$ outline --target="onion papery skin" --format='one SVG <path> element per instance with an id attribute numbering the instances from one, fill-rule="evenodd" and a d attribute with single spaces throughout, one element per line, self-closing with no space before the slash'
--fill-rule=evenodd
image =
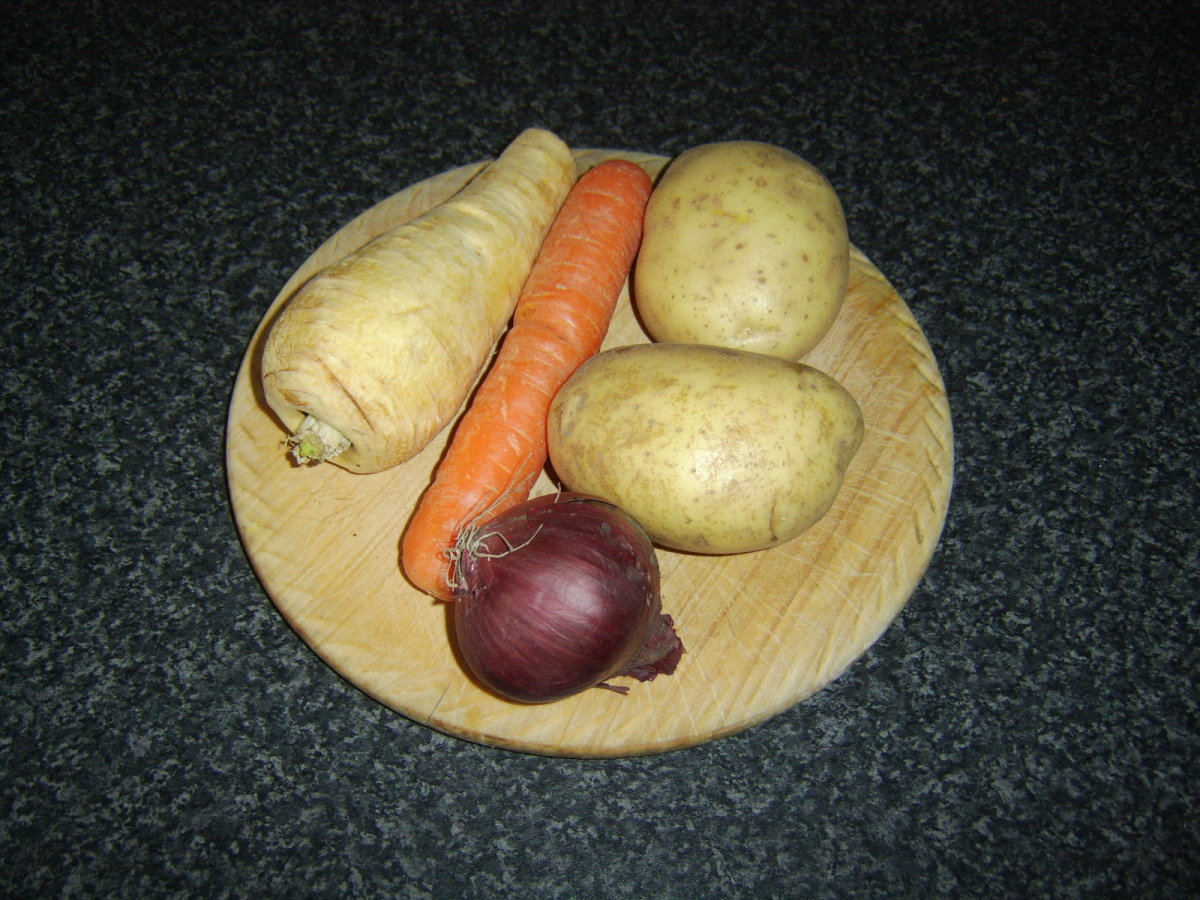
<path id="1" fill-rule="evenodd" d="M 600 684 L 617 674 L 630 674 L 643 680 L 672 672 L 682 650 L 668 617 L 661 614 L 660 575 L 655 549 L 638 523 L 611 503 L 585 495 L 561 493 L 528 500 L 465 534 L 458 541 L 453 618 L 459 650 L 468 670 L 486 687 L 506 698 L 530 704 L 558 700 Z M 657 658 L 646 659 L 646 647 Z M 670 631 L 664 643 L 663 626 Z"/>

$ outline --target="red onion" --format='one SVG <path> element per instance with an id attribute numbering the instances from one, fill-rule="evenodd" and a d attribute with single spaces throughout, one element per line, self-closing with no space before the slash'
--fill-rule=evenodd
<path id="1" fill-rule="evenodd" d="M 509 699 L 533 703 L 557 700 L 597 685 L 627 692 L 604 683 L 609 678 L 624 674 L 645 681 L 673 673 L 683 651 L 670 617 L 661 613 L 660 574 L 654 548 L 638 522 L 609 502 L 585 495 L 562 493 L 526 501 L 483 525 L 464 532 L 456 546 L 454 621 L 459 650 L 468 670 L 487 687 Z"/>

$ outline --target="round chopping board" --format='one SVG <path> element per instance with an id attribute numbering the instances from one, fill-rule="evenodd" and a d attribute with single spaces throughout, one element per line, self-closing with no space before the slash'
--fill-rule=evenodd
<path id="1" fill-rule="evenodd" d="M 292 627 L 331 667 L 376 700 L 422 724 L 481 744 L 538 754 L 580 757 L 636 756 L 682 748 L 738 732 L 794 705 L 836 678 L 873 643 L 901 610 L 927 567 L 945 520 L 952 485 L 953 445 L 949 406 L 936 360 L 915 318 L 885 277 L 855 248 L 845 306 L 831 332 L 804 361 L 835 376 L 860 403 L 866 423 L 865 438 L 833 507 L 818 524 L 794 540 L 771 550 L 732 556 L 699 556 L 659 550 L 663 610 L 673 616 L 686 651 L 675 674 L 643 683 L 625 677 L 627 695 L 596 688 L 551 704 L 524 705 L 493 696 L 464 673 L 453 646 L 450 605 L 437 603 L 408 584 L 398 566 L 400 536 L 420 495 L 429 483 L 452 426 L 411 461 L 380 474 L 354 475 L 334 465 L 296 466 L 285 451 L 286 432 L 262 399 L 259 374 L 262 340 L 274 316 L 302 282 L 386 229 L 417 216 L 457 190 L 480 169 L 481 162 L 423 181 L 373 206 L 326 241 L 284 286 L 250 341 L 231 396 L 226 447 L 229 486 L 235 517 L 246 552 L 268 595 Z M 624 291 L 605 347 L 647 341 Z M 576 153 L 580 173 L 606 157 L 633 159 L 656 177 L 668 159 L 643 153 L 591 150 Z M 534 495 L 556 488 L 544 474 Z"/>

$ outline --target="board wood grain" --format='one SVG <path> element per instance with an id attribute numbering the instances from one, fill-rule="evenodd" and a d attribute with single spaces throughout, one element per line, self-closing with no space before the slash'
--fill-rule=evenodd
<path id="1" fill-rule="evenodd" d="M 664 611 L 672 614 L 687 651 L 674 675 L 646 683 L 614 678 L 632 687 L 626 696 L 597 688 L 552 704 L 522 705 L 492 695 L 464 673 L 453 645 L 450 609 L 412 588 L 398 564 L 401 532 L 431 476 L 452 428 L 405 465 L 374 475 L 351 474 L 333 465 L 297 467 L 285 452 L 286 431 L 265 405 L 258 379 L 262 340 L 275 315 L 303 281 L 384 230 L 414 217 L 457 190 L 482 166 L 479 162 L 421 182 L 373 206 L 326 241 L 285 284 L 252 336 L 236 380 L 228 415 L 226 462 L 231 504 L 246 553 L 265 590 L 288 623 L 331 667 L 380 703 L 440 731 L 482 744 L 536 754 L 582 757 L 634 756 L 682 748 L 741 731 L 795 705 L 837 677 L 866 651 L 900 612 L 926 569 L 943 528 L 952 488 L 953 442 L 950 411 L 937 362 L 916 320 L 887 279 L 854 248 L 846 304 L 830 335 L 804 360 L 839 379 L 861 404 L 866 424 L 865 438 L 832 509 L 816 526 L 788 544 L 763 552 L 711 558 L 659 550 Z M 605 347 L 647 341 L 624 292 Z M 632 159 L 656 177 L 668 160 L 636 152 L 582 150 L 575 152 L 580 172 L 611 156 Z M 534 494 L 556 489 L 544 474 Z"/>

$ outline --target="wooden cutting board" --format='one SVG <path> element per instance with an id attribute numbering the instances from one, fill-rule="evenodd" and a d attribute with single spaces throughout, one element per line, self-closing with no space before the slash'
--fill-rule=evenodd
<path id="1" fill-rule="evenodd" d="M 792 542 L 765 552 L 711 558 L 659 550 L 664 611 L 672 615 L 687 651 L 674 675 L 646 683 L 616 678 L 632 687 L 626 696 L 598 688 L 552 704 L 522 705 L 493 696 L 464 675 L 453 646 L 449 605 L 436 603 L 407 584 L 398 566 L 400 536 L 421 492 L 428 485 L 451 428 L 407 464 L 373 476 L 351 474 L 336 466 L 296 467 L 284 451 L 285 431 L 263 401 L 258 377 L 262 339 L 271 320 L 297 287 L 314 274 L 386 229 L 414 217 L 460 188 L 483 163 L 434 176 L 379 203 L 337 232 L 308 259 L 279 293 L 250 342 L 233 391 L 228 420 L 227 465 L 232 506 L 247 555 L 269 596 L 292 627 L 332 668 L 384 705 L 440 731 L 491 746 L 538 754 L 581 757 L 634 756 L 686 747 L 738 732 L 794 705 L 836 678 L 874 642 L 902 608 L 927 567 L 944 522 L 952 487 L 953 453 L 950 412 L 937 362 L 909 309 L 878 270 L 855 249 L 845 307 L 832 331 L 805 361 L 832 374 L 852 392 L 865 413 L 866 435 L 835 504 L 821 522 Z M 646 342 L 624 293 L 605 346 Z M 634 160 L 656 176 L 668 160 L 648 154 L 590 150 L 576 152 L 580 172 L 613 155 Z M 544 475 L 534 494 L 555 490 Z"/>

